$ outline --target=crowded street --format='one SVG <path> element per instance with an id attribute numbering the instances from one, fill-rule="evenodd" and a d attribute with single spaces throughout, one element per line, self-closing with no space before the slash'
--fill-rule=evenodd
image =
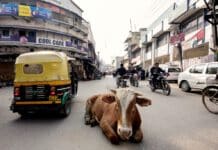
<path id="1" fill-rule="evenodd" d="M 84 123 L 85 106 L 87 98 L 95 94 L 105 93 L 112 89 L 116 88 L 115 79 L 111 76 L 107 76 L 101 80 L 85 81 L 80 81 L 79 84 L 77 96 L 73 99 L 71 114 L 65 118 L 58 117 L 53 114 L 48 114 L 34 115 L 26 117 L 21 117 L 16 113 L 12 113 L 9 109 L 13 95 L 13 87 L 6 87 L 0 88 L 1 103 L 0 108 L 0 146 L 2 150 L 21 150 L 25 149 L 38 150 L 55 150 L 64 149 L 79 150 L 81 149 L 98 150 L 102 149 L 107 150 L 117 149 L 124 150 L 146 150 L 190 150 L 194 149 L 201 150 L 216 150 L 218 146 L 218 133 L 217 126 L 218 120 L 217 116 L 210 113 L 203 106 L 201 98 L 201 93 L 197 92 L 186 93 L 181 91 L 176 84 L 171 84 L 171 94 L 168 96 L 163 95 L 162 91 L 151 92 L 149 87 L 147 81 L 140 81 L 138 88 L 129 86 L 132 89 L 141 93 L 152 101 L 152 105 L 145 107 L 137 106 L 140 112 L 142 120 L 142 126 L 141 126 L 144 137 L 142 142 L 137 144 L 129 142 L 122 142 L 118 145 L 112 145 L 102 132 L 99 126 L 94 127 L 86 126 Z"/>

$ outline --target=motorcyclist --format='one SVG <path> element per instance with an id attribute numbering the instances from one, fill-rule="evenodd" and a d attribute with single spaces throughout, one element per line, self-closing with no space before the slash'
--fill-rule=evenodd
<path id="1" fill-rule="evenodd" d="M 120 69 L 119 67 L 116 71 L 117 81 L 117 85 L 119 85 L 120 81 L 120 79 L 124 77 L 124 76 L 127 72 L 123 65 L 124 64 L 120 64 Z"/>
<path id="2" fill-rule="evenodd" d="M 164 73 L 165 75 L 165 71 L 159 67 L 159 63 L 157 62 L 156 62 L 153 67 L 152 67 L 150 71 L 151 75 L 152 83 L 154 87 L 155 87 L 158 77 L 162 74 L 160 73 Z"/>
<path id="3" fill-rule="evenodd" d="M 130 83 L 132 84 L 134 79 L 133 77 L 135 73 L 136 74 L 138 75 L 138 73 L 136 69 L 137 68 L 132 68 L 130 71 Z"/>

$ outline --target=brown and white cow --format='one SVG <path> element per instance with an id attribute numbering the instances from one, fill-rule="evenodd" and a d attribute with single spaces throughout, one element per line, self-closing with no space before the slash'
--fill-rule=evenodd
<path id="1" fill-rule="evenodd" d="M 143 138 L 143 134 L 140 127 L 141 123 L 141 118 L 138 110 L 136 104 L 142 106 L 146 106 L 151 105 L 151 100 L 147 99 L 140 94 L 126 88 L 119 88 L 121 89 L 111 90 L 113 92 L 109 94 L 103 94 L 95 95 L 91 97 L 87 100 L 86 106 L 85 121 L 86 124 L 90 124 L 93 126 L 99 124 L 103 132 L 107 137 L 113 144 L 119 144 L 119 139 L 124 140 L 130 140 L 133 142 L 141 142 Z"/>

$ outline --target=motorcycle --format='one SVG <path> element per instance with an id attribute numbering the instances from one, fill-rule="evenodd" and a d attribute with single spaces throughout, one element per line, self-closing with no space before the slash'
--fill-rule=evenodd
<path id="1" fill-rule="evenodd" d="M 127 82 L 126 76 L 118 76 L 117 79 L 117 88 L 121 87 L 122 88 L 128 87 Z"/>
<path id="2" fill-rule="evenodd" d="M 153 78 L 152 76 L 149 80 L 149 84 L 152 92 L 153 92 L 158 89 L 164 90 L 163 91 L 163 93 L 168 96 L 169 94 L 170 96 L 171 90 L 169 83 L 166 81 L 165 75 L 166 76 L 169 74 L 160 74 L 157 78 L 153 86 L 153 82 L 152 78 Z"/>
<path id="3" fill-rule="evenodd" d="M 133 73 L 135 74 L 131 75 L 130 80 L 130 84 L 133 86 L 138 87 L 139 86 L 138 75 L 137 73 Z"/>

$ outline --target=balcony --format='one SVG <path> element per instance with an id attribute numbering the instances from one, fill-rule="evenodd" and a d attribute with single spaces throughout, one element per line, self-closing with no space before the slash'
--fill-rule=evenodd
<path id="1" fill-rule="evenodd" d="M 88 29 L 85 28 L 84 25 L 78 26 L 80 25 L 71 25 L 67 23 L 63 24 L 65 23 L 58 21 L 43 21 L 38 19 L 34 19 L 28 18 L 28 20 L 18 17 L 20 18 L 13 18 L 9 16 L 0 16 L 0 27 L 12 28 L 29 29 L 49 32 L 56 33 L 64 35 L 73 36 L 85 42 L 86 42 L 85 37 L 86 39 L 86 34 L 88 30 Z M 78 30 L 75 30 L 76 29 Z"/>
<path id="2" fill-rule="evenodd" d="M 8 37 L 3 37 L 1 34 L 0 36 L 0 46 L 21 46 L 26 47 L 39 48 L 50 49 L 54 49 L 64 51 L 71 51 L 76 53 L 85 54 L 86 56 L 87 52 L 87 48 L 85 48 L 85 47 L 73 44 L 68 41 L 65 41 L 63 46 L 53 45 L 48 44 L 44 43 L 37 43 L 36 38 L 37 37 L 27 37 L 23 39 L 21 39 L 23 38 L 18 36 L 20 35 L 11 35 Z"/>

